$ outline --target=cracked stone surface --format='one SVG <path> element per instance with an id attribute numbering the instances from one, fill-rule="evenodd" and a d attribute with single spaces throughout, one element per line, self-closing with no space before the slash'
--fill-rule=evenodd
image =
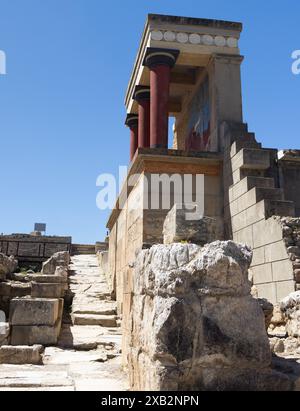
<path id="1" fill-rule="evenodd" d="M 75 325 L 66 323 L 63 325 L 57 347 L 50 347 L 46 348 L 43 359 L 43 365 L 39 366 L 29 365 L 0 365 L 0 391 L 128 391 L 128 378 L 121 368 L 121 329 L 117 327 L 116 304 L 110 297 L 104 274 L 100 270 L 96 256 L 92 255 L 73 256 L 70 265 L 71 273 L 69 279 L 70 289 L 74 296 L 72 308 L 72 317 Z M 109 326 L 100 326 L 95 320 L 96 316 L 106 319 L 103 323 Z M 76 317 L 84 318 L 84 325 L 76 325 Z"/>

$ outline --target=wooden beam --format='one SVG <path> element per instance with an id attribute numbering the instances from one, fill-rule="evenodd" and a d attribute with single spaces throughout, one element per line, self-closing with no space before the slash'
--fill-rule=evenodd
<path id="1" fill-rule="evenodd" d="M 188 85 L 195 85 L 196 83 L 196 76 L 194 71 L 187 73 L 182 73 L 174 71 L 174 72 L 171 73 L 171 83 L 177 84 Z"/>

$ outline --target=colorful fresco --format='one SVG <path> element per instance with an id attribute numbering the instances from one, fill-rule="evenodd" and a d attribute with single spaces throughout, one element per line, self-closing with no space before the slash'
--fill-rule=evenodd
<path id="1" fill-rule="evenodd" d="M 210 113 L 209 90 L 209 81 L 207 77 L 206 79 L 202 84 L 199 89 L 192 101 L 190 108 L 189 118 L 188 125 L 188 134 L 186 140 L 186 150 L 191 151 L 209 151 L 210 129 Z"/>

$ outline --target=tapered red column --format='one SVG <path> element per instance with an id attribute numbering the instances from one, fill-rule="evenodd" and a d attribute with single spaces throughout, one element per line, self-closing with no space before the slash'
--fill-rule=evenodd
<path id="1" fill-rule="evenodd" d="M 168 121 L 169 113 L 168 109 L 170 86 L 170 77 L 171 69 L 175 64 L 180 51 L 177 50 L 148 48 L 144 62 L 145 66 L 149 67 L 150 73 L 150 148 L 168 148 Z"/>
<path id="2" fill-rule="evenodd" d="M 133 158 L 138 147 L 138 115 L 132 114 L 128 114 L 126 120 L 125 124 L 129 127 L 130 131 L 130 160 L 131 162 Z"/>
<path id="3" fill-rule="evenodd" d="M 139 107 L 138 111 L 139 115 L 138 136 L 138 147 L 143 148 L 150 147 L 150 88 L 142 86 L 137 86 L 135 90 L 134 98 L 137 102 Z"/>

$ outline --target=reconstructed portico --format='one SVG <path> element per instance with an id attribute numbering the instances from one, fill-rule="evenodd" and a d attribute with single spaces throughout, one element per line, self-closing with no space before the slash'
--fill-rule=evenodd
<path id="1" fill-rule="evenodd" d="M 242 111 L 240 73 L 240 64 L 243 59 L 240 55 L 238 45 L 242 25 L 239 23 L 202 19 L 154 15 L 149 15 L 142 38 L 136 61 L 129 84 L 125 102 L 128 114 L 139 114 L 139 130 L 150 135 L 150 148 L 168 148 L 168 117 L 174 117 L 176 121 L 173 148 L 184 150 L 219 151 L 222 145 L 219 139 L 218 130 L 220 122 L 225 121 L 242 122 Z M 144 94 L 148 87 L 150 91 L 150 113 Z M 147 147 L 147 138 L 141 138 L 140 148 Z M 201 114 L 201 118 L 193 113 L 197 108 L 197 104 Z M 151 118 L 148 122 L 148 112 Z"/>
<path id="2" fill-rule="evenodd" d="M 262 148 L 243 121 L 240 67 L 243 60 L 239 48 L 239 40 L 242 29 L 242 23 L 192 18 L 156 15 L 149 15 L 146 24 L 126 94 L 125 103 L 127 112 L 126 123 L 130 130 L 130 163 L 128 177 L 107 225 L 110 231 L 109 244 L 108 273 L 111 289 L 117 298 L 119 311 L 123 313 L 123 326 L 127 327 L 133 287 L 132 274 L 137 252 L 154 244 L 172 241 L 195 241 L 198 237 L 206 241 L 227 239 L 246 244 L 253 249 L 253 259 L 250 272 L 254 295 L 276 302 L 300 287 L 300 249 L 297 244 L 297 224 L 292 218 L 299 216 L 300 199 L 290 187 L 300 183 L 299 160 L 300 156 L 298 151 L 279 154 L 277 150 Z M 195 182 L 198 175 L 202 176 L 204 181 L 202 210 L 204 219 L 195 222 L 193 229 L 184 219 L 181 209 L 188 205 L 184 198 L 178 200 L 176 188 L 172 188 L 174 174 L 182 179 L 181 188 L 195 196 L 199 188 Z M 161 206 L 155 209 L 146 201 L 155 190 L 161 198 L 165 194 L 163 185 L 155 189 L 149 182 L 153 175 L 169 178 L 172 193 L 168 209 Z M 191 189 L 186 187 L 185 175 L 190 175 L 194 181 Z M 173 134 L 169 129 L 169 117 L 174 118 Z M 286 224 L 292 227 L 287 231 Z M 201 236 L 193 235 L 198 231 Z M 286 231 L 290 233 L 287 240 Z"/>

